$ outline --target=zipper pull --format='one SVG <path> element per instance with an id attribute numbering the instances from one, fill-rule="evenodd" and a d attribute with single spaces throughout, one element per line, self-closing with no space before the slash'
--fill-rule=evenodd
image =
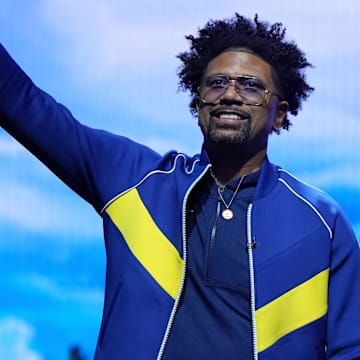
<path id="1" fill-rule="evenodd" d="M 255 236 L 252 239 L 252 241 L 247 243 L 247 248 L 248 250 L 253 249 L 255 249 L 257 246 L 257 244 Z"/>

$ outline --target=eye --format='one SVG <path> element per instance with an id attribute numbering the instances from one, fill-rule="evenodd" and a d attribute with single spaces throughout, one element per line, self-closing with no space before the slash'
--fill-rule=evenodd
<path id="1" fill-rule="evenodd" d="M 206 78 L 206 87 L 214 89 L 217 88 L 222 88 L 226 87 L 228 82 L 226 77 L 218 76 L 208 76 L 210 77 Z"/>
<path id="2" fill-rule="evenodd" d="M 239 77 L 237 80 L 238 85 L 242 88 L 244 89 L 257 91 L 258 90 L 263 90 L 264 88 L 263 84 L 262 83 L 259 79 L 248 77 Z"/>

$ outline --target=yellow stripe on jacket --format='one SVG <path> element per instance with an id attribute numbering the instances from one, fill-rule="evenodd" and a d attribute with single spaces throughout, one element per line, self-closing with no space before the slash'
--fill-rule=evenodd
<path id="1" fill-rule="evenodd" d="M 107 213 L 123 236 L 132 253 L 155 280 L 174 300 L 177 295 L 181 281 L 183 261 L 175 247 L 173 245 L 160 230 L 152 218 L 142 201 L 137 190 L 132 189 L 111 203 L 106 210 Z"/>
<path id="2" fill-rule="evenodd" d="M 267 304 L 260 308 L 256 312 L 257 336 L 258 352 L 264 351 L 278 341 L 281 337 L 322 317 L 327 313 L 327 301 L 328 285 L 329 269 L 326 269 L 308 280 Z"/>

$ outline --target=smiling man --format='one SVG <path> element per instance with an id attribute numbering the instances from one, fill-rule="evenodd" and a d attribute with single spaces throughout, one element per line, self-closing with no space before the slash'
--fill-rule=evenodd
<path id="1" fill-rule="evenodd" d="M 69 186 L 93 206 L 103 219 L 107 261 L 104 313 L 95 354 L 95 360 L 129 359 L 134 360 L 185 360 L 318 359 L 347 360 L 360 358 L 360 252 L 356 237 L 337 203 L 323 192 L 301 182 L 284 169 L 271 163 L 267 156 L 268 136 L 290 126 L 289 115 L 297 115 L 301 103 L 314 89 L 306 82 L 303 70 L 310 65 L 297 45 L 285 39 L 285 30 L 280 23 L 270 25 L 255 18 L 250 20 L 236 14 L 233 18 L 221 21 L 209 21 L 196 36 L 188 36 L 191 49 L 178 55 L 183 64 L 179 71 L 180 85 L 192 95 L 190 109 L 197 117 L 204 139 L 201 154 L 192 156 L 172 151 L 163 156 L 129 139 L 86 127 L 78 122 L 67 109 L 37 87 L 1 46 L 0 51 L 0 124 L 44 163 Z"/>
<path id="2" fill-rule="evenodd" d="M 213 167 L 213 173 L 218 172 L 217 176 L 225 183 L 244 174 L 250 173 L 259 169 L 265 158 L 269 133 L 273 131 L 279 131 L 283 123 L 289 105 L 279 97 L 271 72 L 271 66 L 259 57 L 245 49 L 228 49 L 211 60 L 202 79 L 199 89 L 199 102 L 198 109 L 200 126 L 204 135 L 204 146 L 211 160 Z"/>

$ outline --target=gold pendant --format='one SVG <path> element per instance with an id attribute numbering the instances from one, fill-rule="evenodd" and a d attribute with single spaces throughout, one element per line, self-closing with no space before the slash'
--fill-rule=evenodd
<path id="1" fill-rule="evenodd" d="M 233 218 L 233 214 L 232 210 L 228 209 L 224 209 L 222 212 L 222 217 L 226 220 L 231 220 Z"/>

